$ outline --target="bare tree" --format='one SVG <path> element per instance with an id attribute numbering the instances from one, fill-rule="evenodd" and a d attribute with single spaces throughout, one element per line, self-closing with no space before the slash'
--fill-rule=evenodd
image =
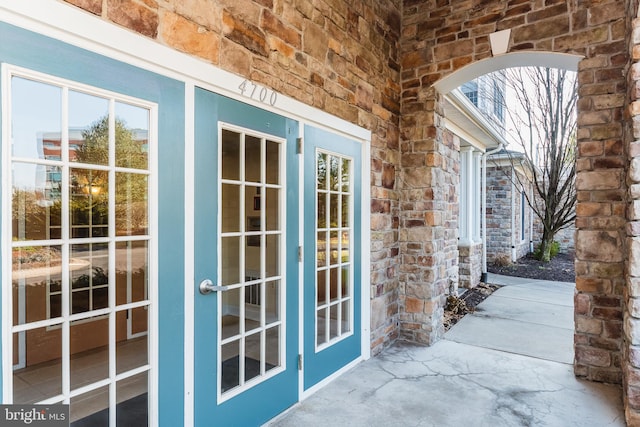
<path id="1" fill-rule="evenodd" d="M 575 181 L 576 128 L 577 89 L 575 72 L 565 70 L 539 67 L 510 68 L 504 72 L 507 96 L 502 101 L 505 106 L 507 139 L 513 142 L 524 155 L 523 164 L 530 173 L 523 174 L 513 173 L 512 178 L 525 188 L 533 188 L 532 194 L 525 191 L 527 202 L 542 224 L 542 238 L 538 251 L 541 261 L 549 261 L 552 243 L 556 234 L 573 223 L 575 219 L 576 196 Z"/>

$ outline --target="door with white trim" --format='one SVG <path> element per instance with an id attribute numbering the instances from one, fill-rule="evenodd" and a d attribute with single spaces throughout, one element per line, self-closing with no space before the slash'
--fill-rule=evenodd
<path id="1" fill-rule="evenodd" d="M 184 83 L 0 21 L 1 110 L 0 127 L 2 137 L 0 209 L 2 215 L 0 228 L 2 299 L 0 306 L 2 362 L 1 403 L 70 404 L 71 425 L 111 426 L 124 425 L 124 420 L 133 425 L 180 425 L 184 419 L 183 404 L 158 406 L 158 402 L 181 402 L 184 398 L 184 287 L 184 180 L 175 177 L 184 177 L 185 91 Z"/>
<path id="2" fill-rule="evenodd" d="M 295 144 L 298 133 L 297 122 L 198 88 L 195 95 L 195 286 L 194 319 L 195 425 L 207 425 L 218 422 L 222 425 L 259 425 L 296 402 L 298 389 L 297 338 L 298 301 L 297 278 L 298 223 L 297 212 L 298 165 Z"/>
<path id="3" fill-rule="evenodd" d="M 8 109 L 4 115 L 3 162 L 3 250 L 11 256 L 4 263 L 5 277 L 11 278 L 3 284 L 5 346 L 3 400 L 10 403 L 70 404 L 71 425 L 115 425 L 117 419 L 136 416 L 135 421 L 143 425 L 148 422 L 148 391 L 150 364 L 148 332 L 151 302 L 148 289 L 151 278 L 150 255 L 153 246 L 149 224 L 151 205 L 154 201 L 150 189 L 157 111 L 157 105 L 140 99 L 21 68 L 4 65 L 3 70 L 3 91 Z"/>
<path id="4" fill-rule="evenodd" d="M 304 131 L 304 181 L 305 185 L 304 218 L 304 280 L 303 284 L 304 336 L 304 390 L 307 390 L 361 356 L 361 220 L 361 169 L 362 147 L 359 142 L 306 124 Z"/>

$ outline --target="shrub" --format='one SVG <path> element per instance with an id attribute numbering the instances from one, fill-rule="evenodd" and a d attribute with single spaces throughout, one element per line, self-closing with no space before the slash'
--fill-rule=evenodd
<path id="1" fill-rule="evenodd" d="M 554 240 L 551 244 L 550 249 L 550 259 L 553 259 L 560 251 L 560 243 Z M 542 257 L 541 248 L 541 244 L 539 244 L 536 248 L 533 253 L 534 258 L 540 260 Z"/>

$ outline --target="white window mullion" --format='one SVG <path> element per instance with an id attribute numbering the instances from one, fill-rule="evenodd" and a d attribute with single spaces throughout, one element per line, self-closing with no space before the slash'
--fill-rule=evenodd
<path id="1" fill-rule="evenodd" d="M 68 111 L 69 91 L 67 87 L 62 87 L 62 104 L 61 147 L 62 170 L 61 197 L 61 210 L 62 266 L 69 266 L 70 262 L 70 193 L 69 140 L 69 126 Z M 68 268 L 62 268 L 61 299 L 61 313 L 64 320 L 61 329 L 62 341 L 61 345 L 62 381 L 62 393 L 65 397 L 63 403 L 70 404 L 70 327 L 69 316 L 71 312 L 70 304 L 71 298 L 70 273 Z"/>

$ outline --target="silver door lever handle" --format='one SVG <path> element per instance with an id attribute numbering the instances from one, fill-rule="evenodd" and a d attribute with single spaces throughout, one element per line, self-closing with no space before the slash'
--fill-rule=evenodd
<path id="1" fill-rule="evenodd" d="M 199 285 L 199 290 L 201 294 L 205 295 L 214 292 L 223 292 L 229 290 L 230 286 L 220 286 L 214 285 L 214 283 L 209 279 L 204 279 Z"/>

